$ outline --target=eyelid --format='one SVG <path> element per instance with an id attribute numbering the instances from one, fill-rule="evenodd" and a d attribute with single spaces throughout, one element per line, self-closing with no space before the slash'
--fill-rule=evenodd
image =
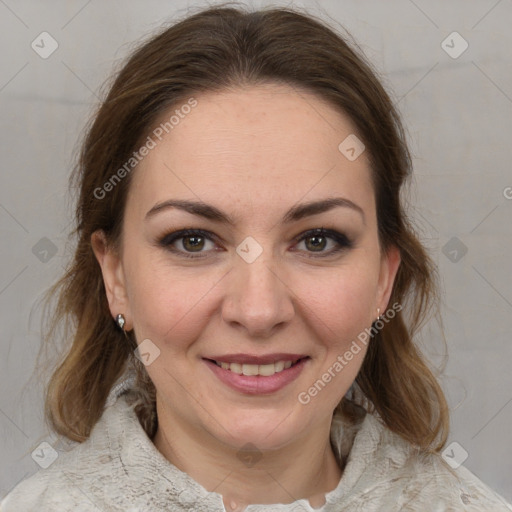
<path id="1" fill-rule="evenodd" d="M 319 258 L 331 256 L 352 248 L 354 244 L 351 238 L 338 230 L 321 227 L 307 230 L 302 232 L 293 239 L 296 244 L 312 236 L 320 236 L 331 239 L 336 243 L 336 247 L 332 250 L 326 252 L 320 251 L 316 253 L 313 251 L 296 251 L 299 252 L 306 252 L 308 257 Z M 217 243 L 221 240 L 218 236 L 211 232 L 200 228 L 185 228 L 166 234 L 158 239 L 158 245 L 171 252 L 189 259 L 198 259 L 206 257 L 210 252 L 216 252 L 215 250 L 195 253 L 178 250 L 171 248 L 171 244 L 181 239 L 191 236 L 198 235 L 211 241 Z"/>
<path id="2" fill-rule="evenodd" d="M 318 228 L 313 228 L 305 231 L 296 236 L 293 240 L 297 242 L 304 239 L 315 235 L 322 236 L 333 239 L 337 241 L 341 240 L 348 244 L 352 243 L 348 236 L 342 232 L 335 229 L 331 229 L 323 227 Z"/>
<path id="3" fill-rule="evenodd" d="M 174 250 L 170 248 L 171 244 L 183 238 L 191 236 L 198 235 L 211 241 L 217 243 L 220 241 L 220 238 L 213 233 L 209 231 L 197 228 L 186 228 L 178 230 L 166 234 L 158 239 L 158 244 L 164 248 L 172 252 L 185 255 L 195 253 L 189 253 L 182 251 Z M 188 256 L 194 258 L 202 257 L 203 256 Z M 207 254 L 205 253 L 196 253 L 199 254 Z"/>
<path id="4" fill-rule="evenodd" d="M 337 244 L 335 248 L 329 251 L 322 251 L 318 252 L 312 251 L 303 251 L 306 253 L 306 257 L 311 258 L 326 258 L 337 255 L 354 247 L 354 243 L 352 239 L 348 237 L 345 233 L 341 232 L 336 229 L 331 229 L 322 227 L 320 228 L 314 228 L 303 232 L 293 239 L 297 243 L 313 236 L 319 236 L 333 240 Z"/>

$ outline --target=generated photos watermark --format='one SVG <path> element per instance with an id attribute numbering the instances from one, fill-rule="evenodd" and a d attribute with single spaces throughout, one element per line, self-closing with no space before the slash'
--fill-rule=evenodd
<path id="1" fill-rule="evenodd" d="M 329 382 L 337 376 L 362 349 L 362 345 L 366 346 L 371 338 L 384 328 L 385 324 L 389 323 L 396 315 L 396 313 L 403 309 L 401 304 L 395 302 L 390 309 L 389 309 L 374 322 L 370 328 L 366 328 L 357 336 L 357 340 L 353 340 L 349 348 L 342 354 L 338 355 L 335 362 L 323 373 L 321 377 L 314 382 L 306 391 L 303 391 L 298 394 L 298 401 L 303 405 L 309 404 L 312 398 L 316 396 L 320 391 L 324 389 Z"/>
<path id="2" fill-rule="evenodd" d="M 157 145 L 162 139 L 165 133 L 166 135 L 175 128 L 185 116 L 191 112 L 192 108 L 196 107 L 198 103 L 194 97 L 191 98 L 171 115 L 167 121 L 160 123 L 147 138 L 145 143 L 136 151 L 134 151 L 131 157 L 100 187 L 97 187 L 93 193 L 96 199 L 101 200 L 105 198 L 107 194 L 113 190 L 117 184 L 131 172 Z"/>

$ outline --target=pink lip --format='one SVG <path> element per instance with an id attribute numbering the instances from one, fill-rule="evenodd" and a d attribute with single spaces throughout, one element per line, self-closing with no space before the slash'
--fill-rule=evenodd
<path id="1" fill-rule="evenodd" d="M 205 363 L 222 382 L 236 391 L 251 395 L 264 394 L 268 394 L 273 393 L 283 388 L 298 377 L 308 362 L 309 358 L 301 360 L 296 364 L 287 369 L 270 376 L 247 376 L 237 374 L 227 369 L 223 369 L 212 361 L 204 359 Z M 290 360 L 287 356 L 286 360 Z"/>
<path id="2" fill-rule="evenodd" d="M 239 353 L 241 354 L 227 354 L 220 356 L 213 356 L 205 358 L 220 362 L 244 364 L 254 364 L 261 365 L 273 363 L 280 361 L 295 361 L 299 359 L 307 357 L 305 354 L 277 353 L 269 354 L 261 356 Z"/>

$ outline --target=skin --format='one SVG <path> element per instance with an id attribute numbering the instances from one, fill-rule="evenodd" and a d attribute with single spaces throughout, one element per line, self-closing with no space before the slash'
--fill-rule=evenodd
<path id="1" fill-rule="evenodd" d="M 323 495 L 337 487 L 342 473 L 330 446 L 329 435 L 333 410 L 353 383 L 366 353 L 366 346 L 305 406 L 296 397 L 319 379 L 365 328 L 386 310 L 400 258 L 397 248 L 382 253 L 378 241 L 375 197 L 366 152 L 351 163 L 337 148 L 341 141 L 356 131 L 351 121 L 315 95 L 283 85 L 268 84 L 194 96 L 199 104 L 152 149 L 134 172 L 126 206 L 120 253 L 108 246 L 101 232 L 93 234 L 92 245 L 101 268 L 112 315 L 124 313 L 127 330 L 134 329 L 138 343 L 149 338 L 160 350 L 160 355 L 146 368 L 157 389 L 158 432 L 152 442 L 167 459 L 207 489 L 222 494 L 227 509 L 241 510 L 249 503 L 289 503 L 304 497 L 315 507 L 324 503 Z M 265 354 L 279 352 L 303 353 L 311 357 L 297 379 L 271 395 L 247 395 L 227 387 L 213 373 L 201 357 L 234 353 Z M 157 203 L 171 199 L 199 200 L 214 205 L 237 220 L 232 227 L 173 208 L 163 209 L 146 220 L 146 213 Z M 338 207 L 285 225 L 280 221 L 286 211 L 296 204 L 337 196 L 358 204 L 365 216 L 350 207 Z M 314 237 L 294 241 L 304 231 L 324 226 L 349 236 L 354 246 L 328 255 L 338 244 L 331 238 L 320 239 L 320 248 L 316 249 Z M 158 245 L 165 234 L 185 228 L 204 229 L 219 239 L 200 238 L 197 250 L 190 239 L 177 239 L 172 245 L 180 254 Z M 254 238 L 264 251 L 253 263 L 247 263 L 235 250 L 247 236 Z M 249 442 L 256 446 L 263 457 L 250 468 L 236 456 L 240 448 Z M 203 257 L 189 259 L 179 254 L 199 255 Z"/>

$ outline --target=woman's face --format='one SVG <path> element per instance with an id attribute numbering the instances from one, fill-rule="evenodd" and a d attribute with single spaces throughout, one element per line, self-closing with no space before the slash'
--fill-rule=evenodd
<path id="1" fill-rule="evenodd" d="M 395 249 L 382 255 L 378 241 L 375 199 L 366 152 L 354 160 L 351 150 L 339 144 L 356 131 L 350 121 L 313 95 L 281 85 L 268 85 L 194 96 L 198 103 L 159 139 L 152 135 L 156 145 L 133 172 L 123 226 L 121 256 L 95 249 L 102 268 L 112 315 L 125 314 L 128 329 L 134 328 L 138 343 L 143 342 L 147 370 L 156 387 L 160 405 L 177 421 L 236 448 L 249 441 L 261 449 L 276 448 L 307 435 L 313 430 L 330 424 L 332 412 L 355 379 L 367 348 L 360 341 L 350 361 L 344 356 L 361 333 L 385 310 L 400 257 Z M 169 200 L 202 204 L 201 215 L 168 204 Z M 223 369 L 211 360 L 239 363 Z M 199 232 L 186 235 L 171 235 L 185 229 Z M 337 199 L 338 203 L 326 208 L 323 201 Z M 326 234 L 306 233 L 324 227 Z M 160 119 L 164 123 L 174 112 L 175 108 Z M 298 366 L 287 366 L 301 357 Z M 263 366 L 254 363 L 280 362 Z M 318 202 L 318 207 L 303 208 Z"/>

